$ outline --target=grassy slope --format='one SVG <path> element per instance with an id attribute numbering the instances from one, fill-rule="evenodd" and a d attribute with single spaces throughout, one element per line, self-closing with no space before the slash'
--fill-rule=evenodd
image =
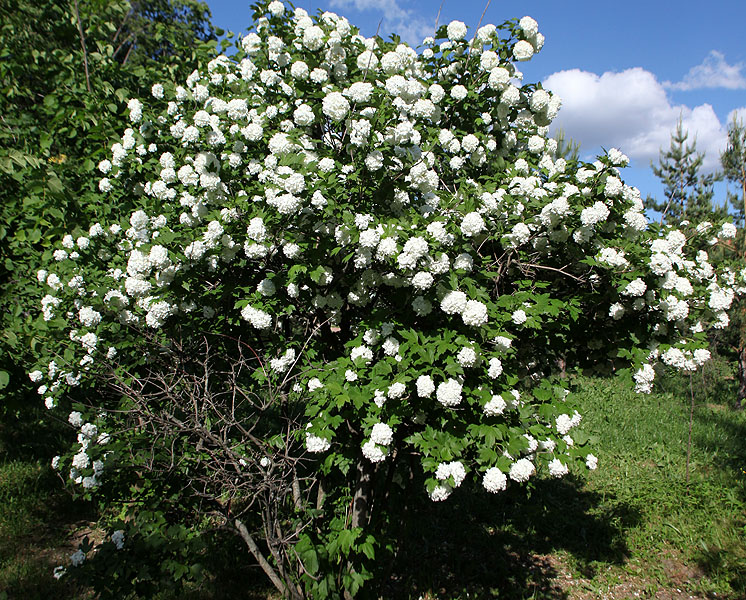
<path id="1" fill-rule="evenodd" d="M 405 543 L 382 594 L 388 598 L 595 598 L 611 589 L 630 591 L 608 597 L 653 597 L 662 590 L 681 589 L 682 593 L 736 599 L 746 597 L 746 447 L 746 413 L 727 409 L 729 387 L 711 374 L 704 387 L 697 379 L 690 484 L 686 486 L 686 450 L 688 431 L 688 381 L 669 381 L 664 392 L 638 397 L 618 382 L 596 379 L 576 380 L 577 400 L 584 417 L 582 428 L 600 438 L 595 450 L 601 462 L 598 470 L 585 477 L 578 473 L 561 480 L 537 479 L 529 493 L 517 488 L 496 497 L 474 490 L 461 489 L 448 503 L 428 505 L 407 521 L 401 532 Z M 52 580 L 51 569 L 75 548 L 67 538 L 89 517 L 84 506 L 70 502 L 45 461 L 22 458 L 0 462 L 0 598 L 77 598 L 81 593 Z M 258 588 L 230 583 L 218 596 L 228 598 L 257 597 Z"/>

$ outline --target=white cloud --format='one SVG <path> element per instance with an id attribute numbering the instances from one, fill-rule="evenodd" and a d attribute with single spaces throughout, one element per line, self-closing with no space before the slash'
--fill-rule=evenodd
<path id="1" fill-rule="evenodd" d="M 725 61 L 724 55 L 720 52 L 712 50 L 702 63 L 691 68 L 681 81 L 676 83 L 664 82 L 664 87 L 674 90 L 685 91 L 707 88 L 746 89 L 746 78 L 741 72 L 745 66 L 741 63 L 730 65 Z"/>
<path id="2" fill-rule="evenodd" d="M 711 105 L 703 104 L 692 108 L 685 105 L 673 105 L 662 85 L 651 72 L 638 67 L 620 72 L 607 72 L 601 75 L 576 69 L 554 73 L 544 80 L 544 87 L 557 93 L 562 98 L 562 108 L 553 125 L 554 129 L 563 128 L 566 134 L 581 144 L 581 150 L 594 151 L 600 147 L 617 147 L 627 154 L 639 166 L 646 166 L 652 161 L 657 163 L 660 149 L 669 149 L 670 136 L 680 117 L 691 142 L 696 138 L 696 151 L 705 153 L 704 169 L 717 170 L 720 153 L 726 145 L 726 126 L 720 122 Z"/>
<path id="3" fill-rule="evenodd" d="M 403 8 L 397 0 L 331 0 L 330 7 L 337 9 L 346 9 L 351 7 L 359 11 L 373 11 L 381 13 L 381 28 L 378 34 L 386 40 L 390 34 L 396 34 L 413 47 L 419 45 L 425 37 L 434 35 L 435 27 L 435 20 L 429 21 L 423 18 L 410 9 Z"/>

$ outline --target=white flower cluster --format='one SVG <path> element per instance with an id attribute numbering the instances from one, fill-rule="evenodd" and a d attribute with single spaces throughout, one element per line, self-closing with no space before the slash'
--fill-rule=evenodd
<path id="1" fill-rule="evenodd" d="M 384 423 L 376 423 L 373 427 L 371 431 L 370 439 L 363 444 L 362 451 L 365 458 L 374 463 L 380 462 L 386 459 L 388 451 L 388 447 L 393 440 L 393 431 L 390 426 Z"/>
<path id="2" fill-rule="evenodd" d="M 435 474 L 435 478 L 441 482 L 430 492 L 430 496 L 433 501 L 442 501 L 448 498 L 454 489 L 460 486 L 466 476 L 466 471 L 464 466 L 459 460 L 446 463 L 440 463 L 437 468 Z"/>

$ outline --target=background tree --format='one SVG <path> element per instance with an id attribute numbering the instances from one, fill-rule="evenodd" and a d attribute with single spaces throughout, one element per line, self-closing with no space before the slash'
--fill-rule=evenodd
<path id="1" fill-rule="evenodd" d="M 688 131 L 684 130 L 681 119 L 679 119 L 676 129 L 671 135 L 670 149 L 660 152 L 658 166 L 651 164 L 654 174 L 661 180 L 665 187 L 665 199 L 659 203 L 649 197 L 648 206 L 661 213 L 661 221 L 665 220 L 669 224 L 676 225 L 685 220 L 692 222 L 721 219 L 727 215 L 727 208 L 713 205 L 714 193 L 713 186 L 720 176 L 716 174 L 702 174 L 702 168 L 705 155 L 696 152 L 696 139 L 688 144 Z"/>
<path id="2" fill-rule="evenodd" d="M 728 191 L 728 200 L 732 208 L 735 222 L 742 227 L 746 213 L 746 128 L 743 122 L 735 117 L 728 126 L 728 144 L 725 150 L 721 153 L 720 158 L 724 176 L 726 180 L 736 185 L 736 193 Z M 733 311 L 733 324 L 730 329 L 729 342 L 736 352 L 738 361 L 739 389 L 736 403 L 739 408 L 746 399 L 746 308 L 741 300 L 738 300 L 737 310 Z M 740 227 L 734 245 L 730 250 L 740 255 L 742 264 L 746 259 L 746 238 Z"/>
<path id="3" fill-rule="evenodd" d="M 736 193 L 728 191 L 728 199 L 734 211 L 734 215 L 741 226 L 743 225 L 746 208 L 746 127 L 743 122 L 735 116 L 728 126 L 728 144 L 725 151 L 721 153 L 720 158 L 725 179 L 735 184 L 737 189 Z M 740 199 L 738 193 L 740 191 Z"/>
<path id="4" fill-rule="evenodd" d="M 553 154 L 555 158 L 563 158 L 569 161 L 578 161 L 580 156 L 580 144 L 576 142 L 573 138 L 567 136 L 563 128 L 559 128 L 554 135 L 554 139 L 557 143 L 556 151 Z"/>

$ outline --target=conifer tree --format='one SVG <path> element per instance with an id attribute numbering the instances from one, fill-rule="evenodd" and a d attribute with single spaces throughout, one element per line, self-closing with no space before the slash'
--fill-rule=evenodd
<path id="1" fill-rule="evenodd" d="M 554 138 L 557 142 L 557 148 L 553 154 L 555 158 L 563 158 L 569 161 L 578 161 L 580 156 L 580 145 L 572 138 L 567 135 L 563 128 L 559 128 L 555 134 Z"/>
<path id="2" fill-rule="evenodd" d="M 733 120 L 728 126 L 728 144 L 725 151 L 721 153 L 720 157 L 725 179 L 735 184 L 740 192 L 740 199 L 738 193 L 728 192 L 728 199 L 735 212 L 736 218 L 742 227 L 746 210 L 746 127 L 743 121 L 738 119 L 734 116 Z"/>
<path id="3" fill-rule="evenodd" d="M 728 144 L 725 150 L 721 153 L 720 158 L 724 176 L 727 181 L 736 184 L 736 193 L 728 191 L 728 200 L 732 207 L 734 219 L 739 226 L 739 232 L 734 250 L 740 254 L 746 262 L 746 238 L 742 230 L 746 213 L 746 127 L 743 122 L 735 117 L 728 126 Z M 746 309 L 740 301 L 737 310 L 733 311 L 730 345 L 737 351 L 739 372 L 739 389 L 736 403 L 736 407 L 741 407 L 746 399 Z"/>
<path id="4" fill-rule="evenodd" d="M 676 129 L 671 135 L 671 146 L 666 152 L 660 151 L 659 166 L 651 165 L 654 173 L 665 185 L 665 199 L 659 203 L 649 198 L 649 207 L 661 213 L 661 220 L 671 224 L 678 224 L 685 220 L 696 222 L 721 218 L 728 214 L 725 207 L 713 206 L 712 200 L 714 195 L 713 186 L 720 176 L 716 174 L 701 174 L 705 154 L 696 152 L 696 139 L 688 144 L 688 131 L 684 130 L 681 119 L 679 119 Z"/>

